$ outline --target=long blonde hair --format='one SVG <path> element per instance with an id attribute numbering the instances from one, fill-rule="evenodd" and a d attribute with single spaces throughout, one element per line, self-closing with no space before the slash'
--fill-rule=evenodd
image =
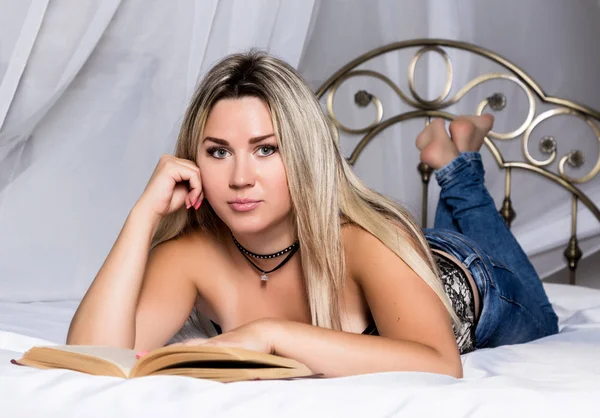
<path id="1" fill-rule="evenodd" d="M 341 154 L 332 125 L 324 114 L 314 94 L 295 70 L 283 61 L 258 51 L 252 51 L 247 53 L 230 55 L 219 62 L 206 74 L 197 89 L 186 112 L 176 146 L 175 156 L 195 161 L 206 121 L 210 111 L 217 101 L 251 96 L 262 99 L 270 108 L 274 130 L 286 171 L 297 235 L 300 242 L 303 273 L 313 325 L 341 330 L 340 299 L 346 276 L 344 255 L 340 229 L 341 219 L 357 225 L 376 237 L 396 254 L 436 292 L 456 324 L 457 318 L 436 272 L 430 250 L 421 229 L 409 212 L 382 195 L 366 187 L 354 172 Z M 218 235 L 220 220 L 208 204 L 203 204 L 199 211 L 190 212 L 183 209 L 163 218 L 153 240 L 153 246 L 186 233 L 199 229 L 209 234 Z"/>

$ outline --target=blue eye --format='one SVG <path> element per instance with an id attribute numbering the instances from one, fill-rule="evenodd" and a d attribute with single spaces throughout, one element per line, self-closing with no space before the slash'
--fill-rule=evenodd
<path id="1" fill-rule="evenodd" d="M 260 155 L 264 157 L 269 156 L 273 154 L 277 151 L 277 147 L 276 146 L 268 145 L 264 145 L 266 146 L 262 146 L 258 149 L 259 155 Z"/>
<path id="2" fill-rule="evenodd" d="M 209 148 L 211 149 L 207 149 L 207 153 L 213 157 L 219 159 L 223 159 L 227 157 L 229 153 L 226 149 L 222 148 Z"/>

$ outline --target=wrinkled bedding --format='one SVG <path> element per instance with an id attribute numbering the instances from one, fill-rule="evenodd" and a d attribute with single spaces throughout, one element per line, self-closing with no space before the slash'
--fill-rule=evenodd
<path id="1" fill-rule="evenodd" d="M 425 416 L 462 417 L 472 416 L 495 417 L 563 417 L 567 416 L 598 417 L 600 397 L 600 290 L 553 284 L 544 284 L 560 319 L 560 334 L 525 344 L 480 350 L 463 356 L 464 379 L 457 379 L 425 373 L 382 373 L 334 379 L 235 383 L 225 384 L 179 377 L 150 377 L 128 380 L 92 376 L 65 370 L 42 371 L 10 364 L 10 360 L 34 345 L 64 342 L 70 319 L 77 305 L 75 301 L 27 303 L 0 303 L 0 416 L 5 417 L 122 417 L 143 416 L 147 418 L 169 416 L 304 417 L 312 415 L 332 417 Z"/>

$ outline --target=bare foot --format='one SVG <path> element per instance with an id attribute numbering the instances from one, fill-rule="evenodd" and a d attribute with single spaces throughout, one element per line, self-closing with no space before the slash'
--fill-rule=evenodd
<path id="1" fill-rule="evenodd" d="M 416 143 L 417 148 L 421 151 L 420 157 L 421 161 L 434 169 L 438 169 L 443 167 L 449 163 L 460 154 L 455 143 L 451 140 L 446 131 L 445 125 L 443 119 L 435 119 L 417 136 Z"/>
<path id="2" fill-rule="evenodd" d="M 480 116 L 461 116 L 450 123 L 449 128 L 451 137 L 459 152 L 476 152 L 480 150 L 486 136 L 493 126 L 494 118 L 491 114 L 484 114 Z"/>

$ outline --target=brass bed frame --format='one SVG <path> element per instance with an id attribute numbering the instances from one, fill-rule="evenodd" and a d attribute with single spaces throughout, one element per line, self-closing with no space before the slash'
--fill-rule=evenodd
<path id="1" fill-rule="evenodd" d="M 584 153 L 580 150 L 572 150 L 560 158 L 556 174 L 548 168 L 557 158 L 557 143 L 554 137 L 544 136 L 539 141 L 540 152 L 548 156 L 545 160 L 538 160 L 531 155 L 529 148 L 532 131 L 542 122 L 558 115 L 571 115 L 581 119 L 589 126 L 596 140 L 600 143 L 600 112 L 566 99 L 549 96 L 519 67 L 495 53 L 475 45 L 463 42 L 443 39 L 416 39 L 389 44 L 370 51 L 349 62 L 324 82 L 316 92 L 319 99 L 325 98 L 327 113 L 340 132 L 364 135 L 347 158 L 350 164 L 354 164 L 366 146 L 379 134 L 391 126 L 412 119 L 423 118 L 427 124 L 434 118 L 453 120 L 456 116 L 446 110 L 479 85 L 494 80 L 506 80 L 520 87 L 528 99 L 529 107 L 525 120 L 516 130 L 509 132 L 490 132 L 484 142 L 505 175 L 505 196 L 499 211 L 509 227 L 516 216 L 511 199 L 511 174 L 513 169 L 526 170 L 546 177 L 570 192 L 572 199 L 570 238 L 564 253 L 570 272 L 569 284 L 575 284 L 577 265 L 583 254 L 578 244 L 577 229 L 577 216 L 578 202 L 582 202 L 600 222 L 600 210 L 577 185 L 593 180 L 600 170 L 600 151 L 595 163 L 589 172 L 579 177 L 572 177 L 565 172 L 565 164 L 576 170 L 584 164 Z M 360 107 L 375 105 L 376 119 L 366 127 L 355 129 L 342 125 L 334 110 L 334 96 L 343 82 L 357 76 L 373 77 L 387 84 L 411 110 L 383 119 L 383 105 L 379 98 L 365 90 L 358 90 L 354 96 L 354 103 Z M 427 52 L 436 52 L 443 58 L 446 68 L 446 83 L 442 93 L 436 99 L 428 100 L 419 95 L 415 86 L 415 69 L 420 58 Z M 448 98 L 453 86 L 453 65 L 447 50 L 453 49 L 475 54 L 497 64 L 505 71 L 485 73 L 474 78 L 461 87 L 455 95 Z M 408 67 L 408 80 L 409 94 L 405 94 L 400 87 L 385 75 L 369 69 L 357 68 L 379 56 L 392 52 L 418 47 Z M 507 161 L 493 140 L 512 140 L 521 137 L 524 161 Z M 422 225 L 427 225 L 428 187 L 432 169 L 421 162 L 417 167 L 423 183 L 422 208 Z M 488 105 L 494 112 L 505 108 L 508 100 L 503 93 L 498 92 L 481 99 L 475 113 L 480 115 Z M 552 108 L 536 115 L 536 98 Z"/>

